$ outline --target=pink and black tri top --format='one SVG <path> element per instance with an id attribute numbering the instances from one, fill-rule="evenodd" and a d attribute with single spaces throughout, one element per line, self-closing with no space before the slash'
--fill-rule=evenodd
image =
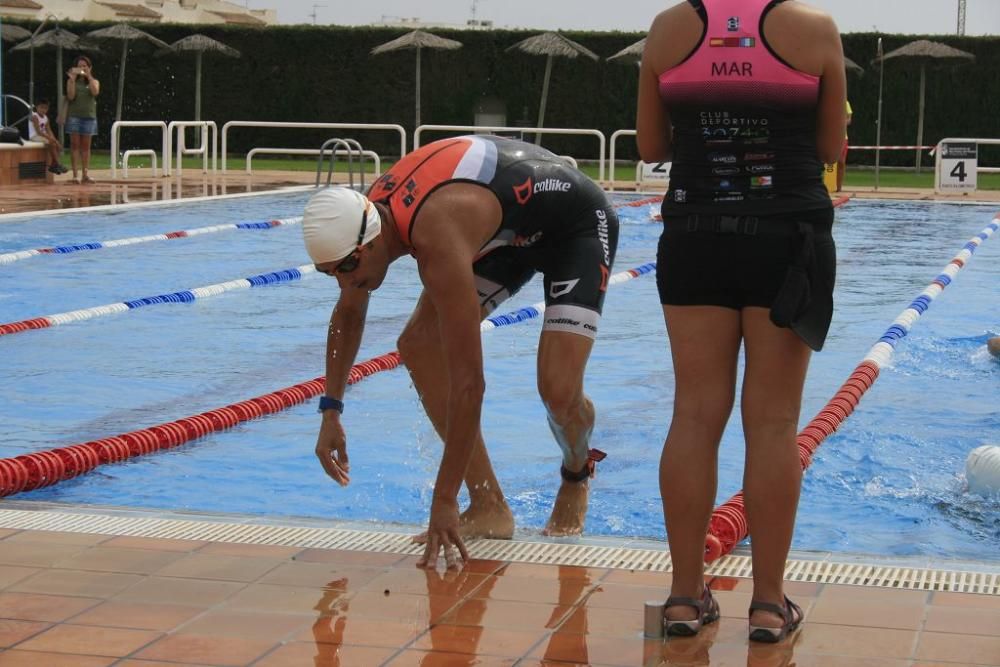
<path id="1" fill-rule="evenodd" d="M 669 191 L 663 205 L 664 214 L 768 215 L 831 207 L 830 199 L 822 180 L 822 164 L 817 154 L 816 137 L 820 78 L 794 69 L 771 49 L 763 35 L 763 22 L 770 11 L 784 0 L 688 0 L 701 16 L 705 27 L 698 45 L 683 62 L 659 75 L 659 93 L 673 124 L 673 161 Z"/>

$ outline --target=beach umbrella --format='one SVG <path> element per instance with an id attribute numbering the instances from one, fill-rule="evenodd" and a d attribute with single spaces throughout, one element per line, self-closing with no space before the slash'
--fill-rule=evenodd
<path id="1" fill-rule="evenodd" d="M 617 62 L 629 64 L 640 64 L 646 44 L 646 37 L 638 41 L 607 58 L 608 62 Z"/>
<path id="2" fill-rule="evenodd" d="M 595 61 L 599 60 L 598 55 L 585 47 L 555 32 L 547 32 L 521 41 L 508 48 L 508 52 L 516 50 L 532 55 L 546 55 L 546 64 L 537 127 L 543 127 L 553 61 L 555 57 L 578 58 L 581 54 Z M 535 143 L 539 144 L 541 140 L 541 135 L 537 133 Z"/>
<path id="3" fill-rule="evenodd" d="M 130 43 L 137 43 L 148 42 L 157 47 L 164 48 L 169 45 L 147 33 L 124 23 L 120 23 L 110 27 L 90 32 L 83 36 L 87 42 L 105 40 L 122 42 L 116 111 L 116 122 L 121 120 L 126 64 Z"/>
<path id="4" fill-rule="evenodd" d="M 845 65 L 845 69 L 848 73 L 852 73 L 863 74 L 864 71 L 863 68 L 851 59 L 845 56 L 844 59 Z"/>
<path id="5" fill-rule="evenodd" d="M 0 28 L 0 40 L 8 42 L 16 42 L 31 37 L 31 31 L 16 25 L 3 24 Z"/>
<path id="6" fill-rule="evenodd" d="M 29 34 L 29 39 L 12 48 L 11 52 L 31 51 L 41 48 L 56 48 L 56 76 L 57 104 L 61 104 L 63 97 L 63 83 L 65 75 L 63 68 L 63 49 L 81 50 L 83 46 L 77 35 L 67 30 L 58 27 L 33 37 Z M 33 69 L 29 78 L 34 81 Z"/>
<path id="7" fill-rule="evenodd" d="M 453 50 L 463 47 L 462 43 L 454 40 L 443 38 L 421 30 L 415 30 L 396 39 L 371 49 L 372 56 L 405 49 L 416 49 L 416 86 L 415 127 L 419 127 L 421 123 L 421 51 L 426 48 L 438 50 Z"/>
<path id="8" fill-rule="evenodd" d="M 63 52 L 65 48 L 76 51 L 83 50 L 98 51 L 92 46 L 88 47 L 82 43 L 77 35 L 70 31 L 58 27 L 46 32 L 36 35 L 12 48 L 10 52 L 32 51 L 39 48 L 54 48 L 56 52 L 56 61 L 55 72 L 57 96 L 55 100 L 57 112 L 61 107 L 64 97 L 64 84 L 65 74 L 63 66 Z M 32 57 L 30 79 L 33 83 L 34 78 Z M 60 140 L 64 139 L 62 126 L 59 127 Z M 34 104 L 34 98 L 30 101 Z"/>
<path id="9" fill-rule="evenodd" d="M 890 59 L 903 58 L 915 59 L 920 64 L 920 77 L 917 138 L 916 145 L 921 147 L 923 140 L 923 132 L 925 105 L 926 77 L 926 66 L 948 60 L 972 61 L 976 59 L 973 54 L 954 48 L 942 43 L 925 40 L 916 40 L 888 53 L 881 58 L 882 62 Z M 922 153 L 919 147 L 916 151 L 916 170 L 920 173 Z M 879 57 L 872 62 L 879 62 Z"/>
<path id="10" fill-rule="evenodd" d="M 194 53 L 195 57 L 195 111 L 194 120 L 201 120 L 201 94 L 202 64 L 204 53 L 211 53 L 236 58 L 241 56 L 239 51 L 207 36 L 199 34 L 195 34 L 181 39 L 156 53 L 157 57 L 169 54 Z"/>

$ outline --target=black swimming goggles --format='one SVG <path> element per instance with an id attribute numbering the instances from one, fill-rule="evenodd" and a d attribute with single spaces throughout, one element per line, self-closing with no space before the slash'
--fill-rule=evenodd
<path id="1" fill-rule="evenodd" d="M 335 273 L 345 274 L 350 273 L 357 269 L 360 262 L 360 251 L 363 245 L 363 241 L 367 226 L 367 209 L 367 204 L 362 214 L 361 225 L 355 249 L 334 268 Z"/>

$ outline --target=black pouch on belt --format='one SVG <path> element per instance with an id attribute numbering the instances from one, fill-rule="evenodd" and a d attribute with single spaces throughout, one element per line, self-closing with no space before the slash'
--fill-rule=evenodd
<path id="1" fill-rule="evenodd" d="M 808 310 L 811 300 L 810 267 L 813 261 L 813 229 L 809 224 L 798 223 L 800 235 L 799 247 L 794 261 L 789 267 L 784 280 L 772 303 L 770 311 L 770 319 L 777 327 L 790 328 Z"/>

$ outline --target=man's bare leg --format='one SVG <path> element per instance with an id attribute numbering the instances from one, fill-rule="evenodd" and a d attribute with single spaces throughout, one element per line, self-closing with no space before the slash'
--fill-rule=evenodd
<path id="1" fill-rule="evenodd" d="M 444 440 L 447 409 L 447 380 L 442 377 L 448 370 L 441 342 L 436 311 L 429 299 L 422 295 L 416 308 L 398 342 L 398 348 L 427 414 L 439 436 Z M 464 477 L 470 498 L 470 506 L 461 514 L 461 529 L 463 538 L 484 537 L 496 539 L 509 539 L 513 536 L 514 519 L 492 467 L 480 431 L 476 438 L 472 455 Z M 416 538 L 419 543 L 422 535 Z"/>
<path id="2" fill-rule="evenodd" d="M 548 412 L 549 426 L 563 453 L 563 467 L 572 472 L 582 471 L 587 464 L 590 438 L 595 419 L 594 407 L 583 391 L 583 376 L 594 341 L 585 336 L 565 332 L 543 331 L 540 339 L 538 355 L 538 389 Z M 549 520 L 543 534 L 553 536 L 579 535 L 583 532 L 588 502 L 589 481 L 570 482 L 560 478 L 561 484 Z"/>

